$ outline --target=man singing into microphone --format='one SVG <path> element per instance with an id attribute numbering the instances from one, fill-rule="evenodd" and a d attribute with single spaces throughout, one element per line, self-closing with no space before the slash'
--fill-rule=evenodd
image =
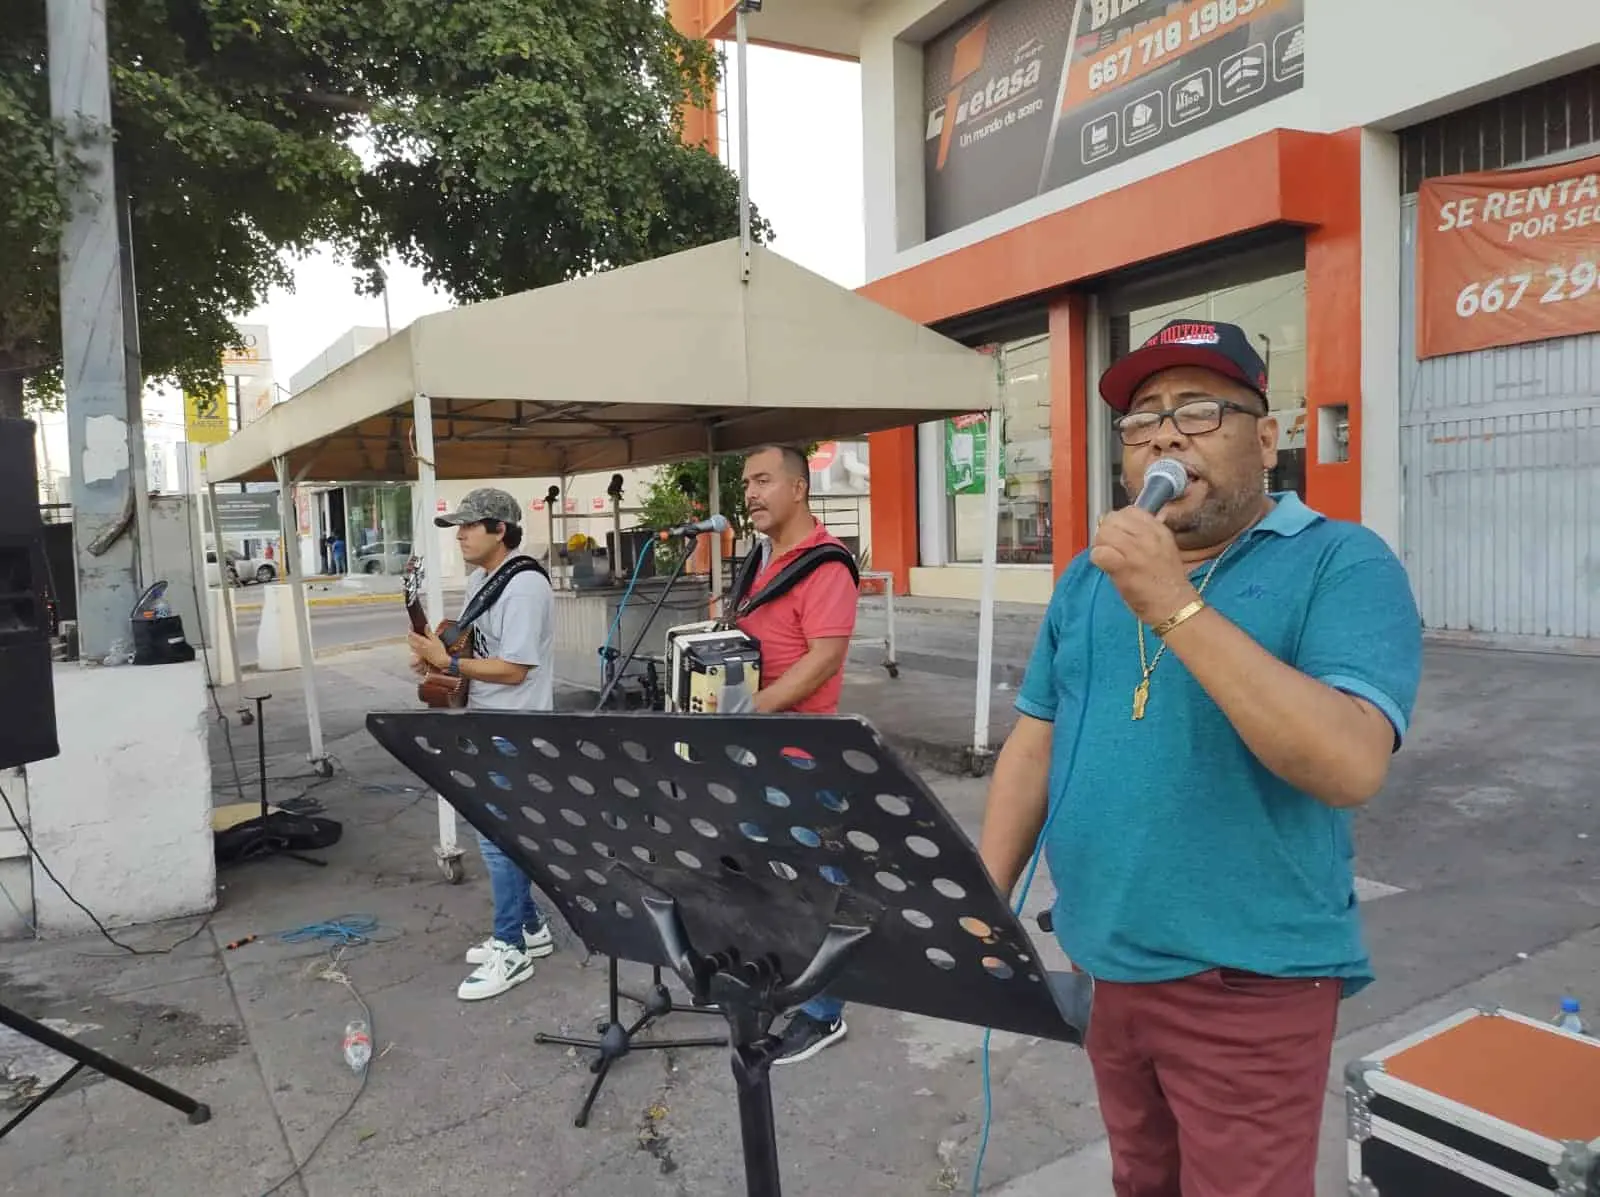
<path id="1" fill-rule="evenodd" d="M 791 590 L 737 621 L 739 628 L 761 643 L 761 687 L 755 699 L 756 710 L 769 713 L 836 714 L 846 660 L 856 620 L 858 588 L 847 566 L 837 561 L 822 563 Z M 761 539 L 753 551 L 762 554 L 760 567 L 748 595 L 754 597 L 797 555 L 817 545 L 840 544 L 809 509 L 809 466 L 804 454 L 790 447 L 768 447 L 747 456 L 743 472 L 747 513 Z M 808 1059 L 847 1035 L 842 1003 L 823 994 L 796 1010 L 781 1033 L 782 1045 L 776 1063 L 793 1063 Z"/>
<path id="2" fill-rule="evenodd" d="M 1053 926 L 1070 960 L 1097 981 L 1088 1044 L 1120 1197 L 1313 1197 L 1318 1134 L 1339 1000 L 1372 981 L 1353 888 L 1350 813 L 1378 793 L 1409 722 L 1421 671 L 1421 623 L 1402 564 L 1375 533 L 1313 512 L 1292 493 L 1266 493 L 1263 473 L 1275 464 L 1278 426 L 1268 412 L 1266 368 L 1239 327 L 1185 320 L 1170 324 L 1102 376 L 1100 394 L 1115 411 L 1129 496 L 1139 494 L 1152 463 L 1167 458 L 1185 467 L 1188 487 L 1155 515 L 1136 504 L 1109 515 L 1057 584 L 1016 704 L 1021 717 L 996 762 L 979 848 L 997 887 L 1010 893 L 1040 838 L 1058 891 Z"/>

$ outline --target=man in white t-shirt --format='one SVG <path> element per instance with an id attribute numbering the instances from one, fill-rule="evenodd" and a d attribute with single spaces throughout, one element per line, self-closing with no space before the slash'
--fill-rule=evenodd
<path id="1" fill-rule="evenodd" d="M 472 624 L 472 657 L 454 657 L 435 633 L 409 635 L 415 672 L 431 669 L 468 679 L 468 710 L 543 711 L 553 710 L 553 593 L 547 576 L 539 569 L 525 568 L 515 574 L 485 613 Z M 543 914 L 531 894 L 529 876 L 481 833 L 477 839 L 491 883 L 495 923 L 489 939 L 467 951 L 466 960 L 477 967 L 458 989 L 458 997 L 467 1001 L 496 997 L 533 976 L 533 959 L 549 955 L 555 946 Z M 526 558 L 515 551 L 521 546 L 520 505 L 512 495 L 492 487 L 469 491 L 455 512 L 436 518 L 437 527 L 455 527 L 464 561 L 470 569 L 463 611 L 501 569 Z"/>

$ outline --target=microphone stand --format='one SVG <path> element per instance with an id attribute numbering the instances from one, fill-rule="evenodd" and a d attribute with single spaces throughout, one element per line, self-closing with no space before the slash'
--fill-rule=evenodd
<path id="1" fill-rule="evenodd" d="M 638 1036 L 668 1015 L 676 1013 L 722 1015 L 722 1009 L 714 1004 L 702 1004 L 692 998 L 688 1004 L 679 1003 L 665 984 L 661 964 L 652 964 L 650 989 L 639 995 L 621 990 L 618 956 L 608 955 L 608 1018 L 597 1027 L 598 1037 L 594 1039 L 542 1032 L 534 1034 L 535 1044 L 558 1045 L 595 1051 L 596 1055 L 589 1067 L 595 1078 L 573 1122 L 578 1129 L 586 1126 L 595 1102 L 613 1064 L 631 1052 L 726 1046 L 728 1034 L 637 1042 Z M 648 616 L 621 661 L 616 664 L 596 704 L 596 714 L 602 711 L 650 630 L 674 584 L 683 576 L 692 553 L 685 551 L 655 599 Z M 630 1024 L 622 1023 L 619 1002 L 623 997 L 641 1007 L 641 1014 Z M 690 527 L 673 530 L 676 534 L 692 538 L 699 531 Z"/>
<path id="2" fill-rule="evenodd" d="M 609 679 L 601 693 L 595 708 L 597 712 L 603 710 L 622 678 L 626 669 L 634 660 L 643 641 L 652 627 L 670 591 L 686 570 L 691 554 L 686 551 L 682 555 L 655 599 L 646 620 L 621 660 L 613 663 Z"/>

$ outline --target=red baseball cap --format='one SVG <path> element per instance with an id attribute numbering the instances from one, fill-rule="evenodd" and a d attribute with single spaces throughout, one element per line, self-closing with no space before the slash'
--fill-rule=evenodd
<path id="1" fill-rule="evenodd" d="M 1210 370 L 1250 388 L 1266 399 L 1268 387 L 1267 366 L 1255 351 L 1243 329 L 1230 323 L 1175 319 L 1105 371 L 1098 385 L 1103 400 L 1120 414 L 1127 411 L 1138 388 L 1154 374 L 1173 367 L 1191 366 Z"/>

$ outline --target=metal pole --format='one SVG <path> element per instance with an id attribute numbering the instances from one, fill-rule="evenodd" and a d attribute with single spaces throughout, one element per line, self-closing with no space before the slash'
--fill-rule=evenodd
<path id="1" fill-rule="evenodd" d="M 719 618 L 722 614 L 722 583 L 723 579 L 722 538 L 720 533 L 713 532 L 708 534 L 710 538 L 710 558 L 711 598 L 709 613 L 711 618 Z M 714 431 L 708 431 L 708 514 L 712 516 L 720 514 L 720 471 L 716 453 Z"/>
<path id="2" fill-rule="evenodd" d="M 320 720 L 320 709 L 316 690 L 315 667 L 304 580 L 299 569 L 288 571 L 288 559 L 298 551 L 297 525 L 293 519 L 293 501 L 286 457 L 272 459 L 279 488 L 281 532 L 280 542 L 283 546 L 284 566 L 291 590 L 291 605 L 301 666 L 300 670 L 310 741 L 308 760 L 321 767 L 327 760 Z"/>
<path id="3" fill-rule="evenodd" d="M 141 585 L 150 585 L 155 579 L 155 564 L 150 529 L 148 463 L 142 407 L 142 364 L 138 314 L 131 199 L 124 196 L 120 222 L 124 331 L 131 483 L 134 496 L 135 540 Z"/>
<path id="4" fill-rule="evenodd" d="M 738 118 L 738 160 L 740 233 L 742 276 L 743 281 L 748 282 L 751 275 L 752 236 L 749 191 L 749 175 L 748 152 L 749 147 L 746 13 L 742 1 L 736 11 Z"/>
<path id="5" fill-rule="evenodd" d="M 236 709 L 241 712 L 246 711 L 242 685 L 242 669 L 237 651 L 238 639 L 233 589 L 228 583 L 226 552 L 222 539 L 218 512 L 216 484 L 207 478 L 206 483 L 211 539 L 218 565 L 219 582 L 222 592 L 225 620 L 221 634 L 225 637 L 228 659 L 233 663 Z"/>
<path id="6" fill-rule="evenodd" d="M 413 426 L 420 508 L 427 523 L 421 537 L 414 538 L 423 548 L 425 602 L 428 616 L 435 623 L 444 618 L 442 576 L 438 531 L 432 524 L 436 511 L 437 480 L 432 405 L 429 395 L 419 392 L 414 394 Z M 456 813 L 441 794 L 437 800 L 439 843 L 436 849 L 436 857 L 451 879 L 459 880 L 461 851 L 458 846 Z"/>
<path id="7" fill-rule="evenodd" d="M 999 466 L 1003 432 L 1003 413 L 997 405 L 988 415 L 986 432 L 984 520 L 985 530 L 981 575 L 980 616 L 974 726 L 974 759 L 980 759 L 990 753 L 989 732 L 993 661 L 994 611 L 998 572 L 997 563 L 1000 470 Z"/>
<path id="8" fill-rule="evenodd" d="M 81 654 L 89 660 L 105 656 L 114 641 L 128 639 L 130 615 L 139 596 L 137 548 L 130 531 L 136 514 L 131 452 L 143 442 L 130 428 L 123 299 L 111 125 L 105 0 L 46 0 L 51 113 L 60 126 L 57 154 L 75 157 L 83 168 L 75 174 L 60 251 L 60 294 L 63 380 L 68 430 Z"/>

